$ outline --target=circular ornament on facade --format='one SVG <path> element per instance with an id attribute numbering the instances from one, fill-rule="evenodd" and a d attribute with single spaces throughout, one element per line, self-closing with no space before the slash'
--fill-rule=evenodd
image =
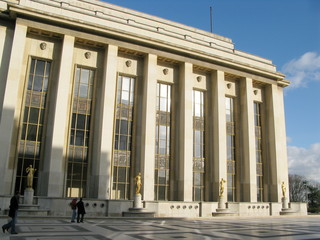
<path id="1" fill-rule="evenodd" d="M 95 203 L 93 203 L 93 207 L 96 207 L 98 205 Z"/>
<path id="2" fill-rule="evenodd" d="M 258 90 L 254 90 L 254 95 L 257 95 L 258 94 Z"/>
<path id="3" fill-rule="evenodd" d="M 179 206 L 178 204 L 177 209 L 180 209 L 180 205 Z"/>
<path id="4" fill-rule="evenodd" d="M 125 64 L 126 64 L 127 67 L 131 67 L 132 63 L 132 61 L 131 60 L 127 60 Z"/>
<path id="5" fill-rule="evenodd" d="M 198 209 L 198 206 L 195 206 L 195 209 Z"/>
<path id="6" fill-rule="evenodd" d="M 202 77 L 200 76 L 198 76 L 197 79 L 198 82 L 201 82 L 202 81 Z"/>
<path id="7" fill-rule="evenodd" d="M 86 59 L 90 59 L 91 57 L 91 52 L 85 52 L 85 54 L 84 54 Z"/>
<path id="8" fill-rule="evenodd" d="M 228 83 L 227 86 L 228 89 L 230 89 L 232 85 L 231 83 Z"/>
<path id="9" fill-rule="evenodd" d="M 164 76 L 165 75 L 167 75 L 169 71 L 169 70 L 170 69 L 167 68 L 163 69 Z"/>
<path id="10" fill-rule="evenodd" d="M 101 206 L 102 209 L 104 207 L 104 203 L 101 203 L 100 207 Z"/>
<path id="11" fill-rule="evenodd" d="M 170 208 L 173 209 L 174 207 L 174 205 L 171 205 Z"/>
<path id="12" fill-rule="evenodd" d="M 40 49 L 43 50 L 45 50 L 47 46 L 48 45 L 44 42 L 43 41 L 40 45 Z"/>

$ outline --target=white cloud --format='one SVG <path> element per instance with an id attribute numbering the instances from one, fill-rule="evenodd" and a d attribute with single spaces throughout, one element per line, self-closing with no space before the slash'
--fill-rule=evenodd
<path id="1" fill-rule="evenodd" d="M 297 174 L 305 177 L 310 180 L 314 180 L 320 182 L 320 143 L 316 143 L 312 145 L 311 146 L 311 147 L 307 149 L 294 146 L 288 146 L 288 159 L 289 173 L 292 174 Z"/>
<path id="2" fill-rule="evenodd" d="M 291 83 L 290 87 L 292 88 L 303 87 L 307 86 L 307 83 L 311 81 L 320 81 L 320 54 L 319 54 L 315 52 L 308 52 L 304 54 L 300 57 L 301 58 L 291 60 L 283 66 L 282 71 L 286 75 L 286 79 L 287 79 L 291 81 Z"/>

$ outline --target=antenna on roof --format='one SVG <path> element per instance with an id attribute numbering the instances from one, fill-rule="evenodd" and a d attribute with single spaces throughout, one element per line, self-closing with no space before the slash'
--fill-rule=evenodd
<path id="1" fill-rule="evenodd" d="M 213 33 L 213 21 L 212 10 L 212 6 L 210 6 L 210 21 L 211 33 Z"/>

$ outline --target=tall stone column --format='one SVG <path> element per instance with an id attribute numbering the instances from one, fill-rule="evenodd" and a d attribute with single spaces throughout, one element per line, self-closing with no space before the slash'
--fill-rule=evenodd
<path id="1" fill-rule="evenodd" d="M 283 197 L 281 185 L 283 181 L 287 189 L 285 197 L 289 200 L 288 169 L 287 152 L 286 139 L 285 118 L 283 96 L 283 88 L 274 84 L 271 84 L 266 89 L 266 114 L 267 118 L 266 122 L 268 131 L 269 153 L 270 167 L 269 171 L 271 175 L 269 186 L 270 197 L 269 201 L 276 202 L 281 202 L 281 198 Z"/>
<path id="2" fill-rule="evenodd" d="M 211 148 L 213 152 L 211 156 L 214 158 L 210 159 L 212 167 L 211 178 L 213 182 L 212 187 L 213 201 L 217 201 L 219 197 L 219 183 L 222 178 L 227 181 L 227 156 L 226 143 L 227 145 L 226 136 L 226 118 L 225 95 L 225 81 L 224 72 L 220 71 L 214 71 L 211 76 L 211 100 L 212 104 L 209 105 L 210 109 L 212 113 L 212 130 L 213 138 L 210 142 L 209 150 Z M 223 195 L 222 201 L 225 202 L 227 201 L 227 187 L 225 187 L 225 191 Z M 223 185 L 227 186 L 227 182 Z"/>
<path id="3" fill-rule="evenodd" d="M 176 139 L 179 144 L 179 163 L 178 186 L 178 194 L 179 200 L 184 201 L 192 201 L 193 172 L 193 127 L 192 104 L 192 89 L 193 91 L 192 81 L 193 65 L 190 63 L 184 63 L 180 65 L 179 93 L 179 121 L 177 125 L 179 134 Z"/>
<path id="4" fill-rule="evenodd" d="M 65 35 L 63 40 L 59 66 L 59 70 L 55 92 L 56 94 L 55 98 L 56 102 L 53 106 L 53 111 L 51 115 L 52 119 L 50 123 L 51 129 L 48 129 L 48 133 L 46 145 L 46 154 L 44 159 L 43 180 L 47 185 L 46 189 L 42 184 L 42 192 L 48 191 L 45 194 L 50 197 L 60 197 L 64 196 L 65 168 L 65 164 L 67 160 L 66 155 L 66 146 L 68 142 L 67 138 L 68 134 L 69 113 L 70 109 L 72 88 L 72 74 L 74 70 L 72 60 L 73 60 L 74 44 L 75 38 L 72 36 Z"/>
<path id="5" fill-rule="evenodd" d="M 256 169 L 256 164 L 255 141 L 255 136 L 254 113 L 253 90 L 253 82 L 251 78 L 245 78 L 240 81 L 240 100 L 241 104 L 240 109 L 241 120 L 242 126 L 242 139 L 241 139 L 243 151 L 242 162 L 242 178 L 243 186 L 242 184 L 243 193 L 243 197 L 242 201 L 249 202 L 257 202 L 257 192 Z"/>
<path id="6" fill-rule="evenodd" d="M 3 100 L 3 109 L 0 121 L 0 160 L 2 164 L 0 168 L 0 174 L 1 178 L 0 185 L 0 194 L 13 194 L 14 183 L 13 179 L 15 167 L 15 159 L 17 132 L 19 126 L 19 122 L 21 99 L 19 92 L 23 83 L 24 79 L 21 79 L 23 68 L 23 58 L 26 41 L 27 26 L 21 25 L 17 22 L 15 27 L 13 41 L 9 63 L 8 70 L 7 79 L 1 79 L 6 82 Z"/>
<path id="7" fill-rule="evenodd" d="M 9 67 L 10 55 L 12 47 L 12 43 L 9 39 L 13 39 L 14 30 L 8 27 L 4 26 L 0 26 L 0 57 L 1 61 L 0 68 L 0 75 L 2 80 L 0 82 L 0 120 L 2 113 L 4 96 L 6 88 L 6 80 L 8 75 Z"/>
<path id="8" fill-rule="evenodd" d="M 111 185 L 111 172 L 113 145 L 113 141 L 114 121 L 117 79 L 117 69 L 118 51 L 118 47 L 110 44 L 105 51 L 103 80 L 97 88 L 102 90 L 99 94 L 101 94 L 99 105 L 97 120 L 100 127 L 96 128 L 95 137 L 97 154 L 95 159 L 91 159 L 95 162 L 92 164 L 93 172 L 92 186 L 94 186 L 94 191 L 91 196 L 96 196 L 101 199 L 106 199 L 110 198 L 112 186 Z"/>
<path id="9" fill-rule="evenodd" d="M 142 196 L 144 200 L 154 200 L 154 186 L 155 178 L 154 180 L 155 158 L 155 136 L 156 114 L 156 100 L 157 78 L 157 55 L 148 54 L 145 59 L 144 66 L 143 96 L 142 116 L 141 129 L 141 160 L 140 164 L 141 168 L 143 188 L 142 189 Z"/>

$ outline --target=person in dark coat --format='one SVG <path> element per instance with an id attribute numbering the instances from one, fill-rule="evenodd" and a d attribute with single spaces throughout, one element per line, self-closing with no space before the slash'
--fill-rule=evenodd
<path id="1" fill-rule="evenodd" d="M 76 207 L 77 205 L 77 220 L 78 224 L 79 222 L 83 222 L 84 214 L 86 213 L 85 210 L 84 204 L 82 200 L 82 198 L 79 198 L 81 199 L 77 202 Z"/>
<path id="2" fill-rule="evenodd" d="M 19 206 L 19 201 L 20 193 L 18 192 L 11 198 L 10 202 L 9 211 L 9 217 L 13 218 L 11 220 L 11 221 L 6 224 L 2 226 L 3 233 L 5 233 L 5 230 L 9 231 L 10 227 L 11 229 L 11 234 L 17 234 L 15 227 L 15 226 L 17 219 L 17 214 Z"/>

